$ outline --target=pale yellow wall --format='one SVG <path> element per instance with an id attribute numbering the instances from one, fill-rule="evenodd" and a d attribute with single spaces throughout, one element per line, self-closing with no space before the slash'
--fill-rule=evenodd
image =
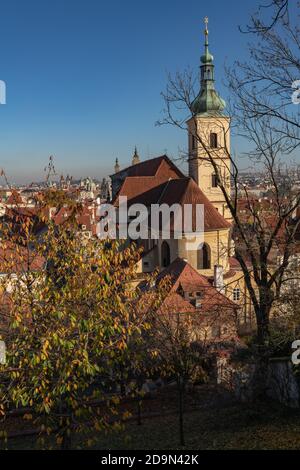
<path id="1" fill-rule="evenodd" d="M 218 210 L 227 220 L 231 220 L 231 215 L 226 203 L 225 199 L 219 187 L 216 188 L 212 187 L 212 175 L 216 173 L 208 158 L 207 153 L 199 141 L 199 137 L 206 147 L 210 148 L 210 136 L 211 132 L 218 134 L 218 148 L 210 150 L 218 167 L 219 173 L 223 180 L 228 194 L 230 195 L 230 166 L 230 117 L 215 117 L 197 116 L 188 121 L 189 141 L 189 176 L 193 178 L 203 192 Z M 192 144 L 193 140 L 192 135 L 196 136 L 196 147 L 194 150 Z"/>
<path id="2" fill-rule="evenodd" d="M 214 274 L 214 266 L 219 265 L 223 266 L 224 274 L 224 289 L 222 293 L 231 300 L 236 302 L 241 307 L 238 313 L 238 319 L 240 325 L 252 323 L 255 324 L 255 317 L 252 305 L 246 288 L 242 271 L 231 271 L 229 264 L 230 247 L 228 245 L 230 238 L 230 229 L 225 229 L 218 231 L 205 232 L 203 241 L 209 245 L 211 252 L 211 269 L 207 270 L 197 270 L 197 254 L 196 250 L 186 250 L 186 240 L 167 240 L 170 246 L 171 262 L 178 258 L 184 259 L 195 269 L 201 274 L 211 278 Z M 158 240 L 156 249 L 152 251 L 137 263 L 137 274 L 139 274 L 139 283 L 142 273 L 152 272 L 157 268 L 163 271 L 161 256 L 161 248 L 162 240 Z M 240 288 L 240 298 L 238 302 L 234 298 L 234 288 Z M 144 260 L 148 260 L 149 266 L 143 266 Z"/>
<path id="3" fill-rule="evenodd" d="M 242 271 L 231 272 L 233 274 L 229 277 L 225 277 L 224 282 L 224 290 L 223 294 L 228 298 L 238 304 L 240 307 L 238 314 L 239 323 L 240 325 L 252 323 L 254 326 L 255 320 L 255 315 L 248 291 L 247 290 L 244 278 Z M 239 287 L 240 291 L 240 300 L 238 301 L 234 300 L 234 289 Z"/>
<path id="4" fill-rule="evenodd" d="M 200 273 L 206 276 L 213 276 L 214 272 L 214 265 L 222 265 L 225 274 L 229 269 L 229 251 L 230 229 L 221 229 L 223 230 L 216 231 L 204 232 L 204 238 L 194 238 L 192 245 L 191 245 L 184 239 L 172 240 L 166 240 L 170 248 L 170 253 L 171 263 L 178 258 L 184 259 L 195 269 Z M 203 240 L 210 247 L 211 261 L 211 268 L 207 270 L 198 270 L 197 263 L 197 248 Z M 150 253 L 143 258 L 149 262 L 149 266 L 154 269 L 157 267 L 164 269 L 162 266 L 161 249 L 163 241 L 161 239 L 157 241 L 157 251 Z M 140 272 L 148 272 L 152 269 L 144 269 L 141 261 L 138 270 Z"/>
<path id="5" fill-rule="evenodd" d="M 207 276 L 214 276 L 214 266 L 219 265 L 223 267 L 224 272 L 227 272 L 229 269 L 228 252 L 229 254 L 229 229 L 223 229 L 223 230 L 207 232 L 204 233 L 204 242 L 208 245 L 210 249 L 211 261 L 211 268 L 206 270 L 198 270 L 197 263 L 197 249 L 189 250 L 185 249 L 183 257 L 189 262 L 189 264 L 201 274 Z M 184 240 L 181 242 L 185 244 Z"/>

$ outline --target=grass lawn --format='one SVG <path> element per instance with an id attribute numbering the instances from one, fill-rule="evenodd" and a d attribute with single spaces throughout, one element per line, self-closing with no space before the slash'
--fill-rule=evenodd
<path id="1" fill-rule="evenodd" d="M 228 406 L 217 409 L 204 409 L 199 411 L 187 412 L 185 416 L 186 449 L 202 450 L 209 449 L 300 449 L 300 412 L 291 410 L 274 405 L 260 406 L 239 405 Z M 98 435 L 97 443 L 91 448 L 101 450 L 137 449 L 154 450 L 180 449 L 178 439 L 177 416 L 166 416 L 162 417 L 145 419 L 140 427 L 134 423 L 128 423 L 124 431 L 107 435 Z M 8 447 L 14 449 L 35 448 L 35 438 L 9 439 Z"/>

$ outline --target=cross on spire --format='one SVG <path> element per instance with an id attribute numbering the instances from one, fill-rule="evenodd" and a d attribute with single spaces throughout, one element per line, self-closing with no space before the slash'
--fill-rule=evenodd
<path id="1" fill-rule="evenodd" d="M 207 16 L 204 18 L 205 28 L 205 32 L 204 30 L 205 38 L 205 44 L 207 47 L 208 43 L 208 33 L 209 35 L 208 27 L 209 19 Z"/>

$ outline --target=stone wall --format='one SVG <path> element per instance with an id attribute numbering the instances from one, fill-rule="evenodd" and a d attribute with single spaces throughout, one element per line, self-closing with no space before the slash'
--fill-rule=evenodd
<path id="1" fill-rule="evenodd" d="M 300 400 L 300 391 L 298 383 L 293 371 L 292 363 L 289 358 L 272 358 L 269 364 L 267 386 L 267 395 L 272 399 L 292 408 L 299 408 Z M 253 381 L 255 373 L 255 363 L 233 363 L 223 358 L 217 361 L 217 383 L 225 386 L 233 391 L 237 399 L 242 402 L 248 402 L 252 400 L 253 396 Z"/>

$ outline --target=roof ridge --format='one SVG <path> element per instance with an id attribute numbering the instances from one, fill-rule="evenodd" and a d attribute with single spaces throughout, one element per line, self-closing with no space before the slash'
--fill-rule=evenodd
<path id="1" fill-rule="evenodd" d="M 162 159 L 165 157 L 168 158 L 167 155 L 163 154 L 163 155 L 156 157 L 145 160 L 140 161 L 140 162 L 135 165 L 129 165 L 126 167 L 122 169 L 116 173 L 115 172 L 112 176 L 116 175 L 123 172 L 127 170 L 133 166 L 137 167 L 140 166 L 146 162 Z"/>
<path id="2" fill-rule="evenodd" d="M 164 186 L 160 195 L 158 199 L 157 204 L 159 204 L 161 200 L 161 199 L 165 193 L 168 187 L 170 182 L 173 179 L 169 178 L 169 180 L 162 184 L 164 185 Z"/>
<path id="3" fill-rule="evenodd" d="M 185 263 L 184 270 L 188 267 L 190 269 L 199 277 L 210 285 L 210 284 L 207 278 L 203 275 L 198 272 L 189 262 L 184 260 L 185 259 L 180 258 L 178 259 L 181 259 Z"/>

